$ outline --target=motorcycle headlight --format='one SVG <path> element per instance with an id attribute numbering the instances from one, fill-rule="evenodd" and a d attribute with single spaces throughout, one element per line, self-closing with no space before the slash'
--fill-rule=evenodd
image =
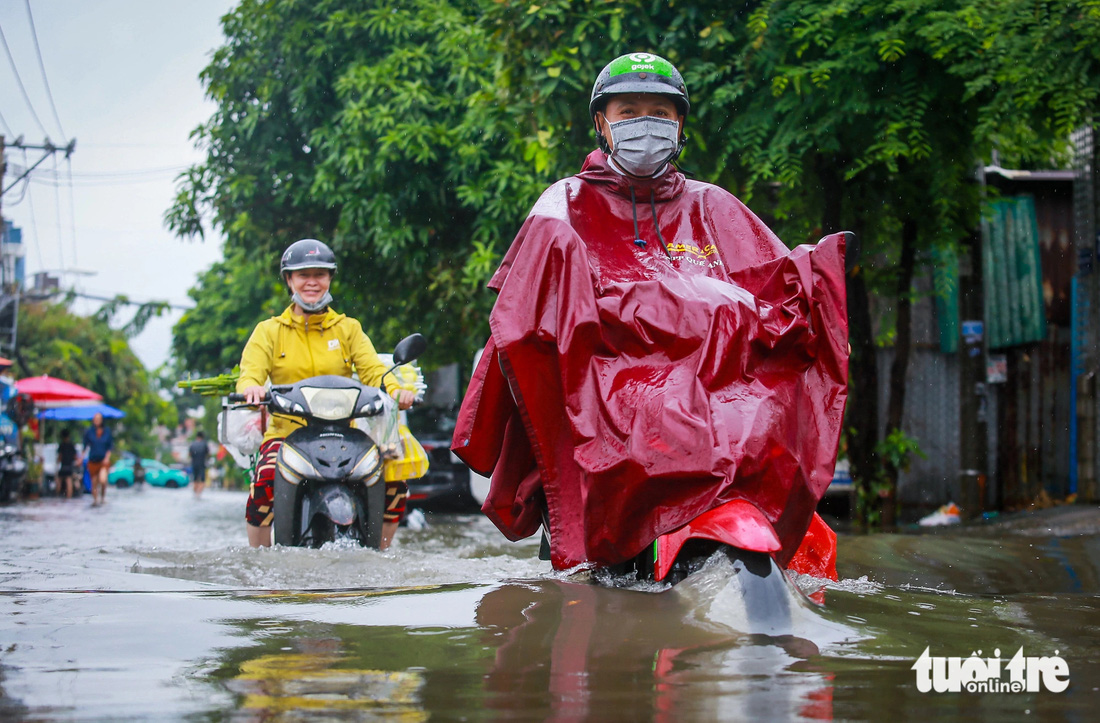
<path id="1" fill-rule="evenodd" d="M 287 481 L 296 484 L 304 477 L 321 477 L 316 469 L 305 456 L 289 445 L 284 443 L 279 452 L 278 462 L 280 470 Z"/>
<path id="2" fill-rule="evenodd" d="M 356 480 L 366 478 L 373 472 L 377 472 L 380 460 L 380 455 L 377 446 L 373 446 L 364 454 L 352 469 L 349 475 L 349 480 Z M 378 480 L 375 474 L 375 479 L 366 481 L 368 487 Z"/>
<path id="3" fill-rule="evenodd" d="M 351 418 L 354 414 L 356 403 L 360 393 L 358 389 L 335 389 L 308 387 L 304 387 L 300 389 L 307 402 L 309 409 L 309 413 L 318 418 L 328 420 L 338 420 Z"/>

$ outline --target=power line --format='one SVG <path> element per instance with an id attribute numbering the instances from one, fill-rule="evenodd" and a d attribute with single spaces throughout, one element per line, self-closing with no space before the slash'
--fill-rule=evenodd
<path id="1" fill-rule="evenodd" d="M 42 258 L 42 250 L 37 237 L 37 226 L 35 220 L 35 216 L 33 202 L 33 194 L 27 190 L 27 198 L 29 206 L 31 226 L 31 233 L 38 258 L 40 268 L 44 266 Z M 22 151 L 25 165 L 27 163 L 26 150 L 25 147 Z M 27 183 L 29 187 L 29 178 Z"/>
<path id="2" fill-rule="evenodd" d="M 29 109 L 32 116 L 40 129 L 45 136 L 49 135 L 37 114 L 27 92 L 19 74 L 12 54 L 8 45 L 1 25 L 0 27 L 0 41 L 3 45 L 11 68 L 24 99 Z"/>
<path id="3" fill-rule="evenodd" d="M 48 158 L 48 154 L 41 157 L 36 163 L 29 167 L 24 166 L 24 169 L 18 169 L 13 167 L 12 172 L 12 176 L 22 170 L 22 173 L 6 188 L 0 189 L 0 195 L 6 193 L 14 187 L 18 182 L 24 178 L 29 177 L 30 173 Z M 17 145 L 13 145 L 12 148 L 23 148 L 24 152 L 24 161 L 26 164 L 25 151 L 25 147 Z"/>
<path id="4" fill-rule="evenodd" d="M 46 92 L 53 115 L 58 128 L 61 132 L 62 139 L 68 136 L 64 131 L 58 115 L 45 69 L 41 51 L 29 0 L 25 0 L 25 4 L 32 34 L 35 49 Z"/>
<path id="5" fill-rule="evenodd" d="M 73 290 L 68 292 L 74 296 L 81 298 L 98 301 L 109 302 L 114 302 L 132 306 L 143 306 L 153 304 L 162 305 L 173 310 L 188 311 L 192 310 L 196 307 L 190 306 L 185 306 L 161 300 L 140 301 L 132 299 L 123 295 L 124 299 L 119 297 L 110 297 L 91 294 Z"/>
<path id="6" fill-rule="evenodd" d="M 23 182 L 19 197 L 13 200 L 9 198 L 5 200 L 5 206 L 8 207 L 18 206 L 24 199 L 29 187 L 30 179 L 26 178 Z"/>
<path id="7" fill-rule="evenodd" d="M 148 184 L 160 184 L 169 179 L 153 177 L 141 177 L 143 178 L 120 179 L 110 180 L 74 179 L 73 187 L 90 188 L 100 188 Z M 65 179 L 52 179 L 35 174 L 29 179 L 34 183 L 41 186 L 61 187 L 68 184 Z"/>
<path id="8" fill-rule="evenodd" d="M 55 201 L 55 212 L 60 268 L 64 269 L 64 248 L 61 219 L 60 210 L 60 195 L 57 185 L 54 189 Z M 55 154 L 50 154 L 52 158 L 54 167 L 54 174 L 57 175 L 57 159 Z"/>
<path id="9" fill-rule="evenodd" d="M 83 143 L 81 147 L 98 148 L 179 148 L 179 143 L 162 142 L 140 143 L 129 142 L 123 143 L 116 143 L 106 142 L 102 143 L 94 142 Z"/>
<path id="10" fill-rule="evenodd" d="M 84 172 L 71 173 L 72 178 L 79 181 L 116 180 L 146 176 L 155 176 L 167 174 L 176 174 L 189 168 L 190 164 L 178 164 L 178 165 L 140 169 Z M 47 171 L 43 171 L 36 174 L 40 177 L 49 177 L 52 175 Z M 65 180 L 54 173 L 52 180 L 59 181 Z"/>
<path id="11" fill-rule="evenodd" d="M 90 179 L 124 177 L 144 175 L 158 175 L 168 173 L 177 173 L 190 167 L 190 164 L 177 164 L 177 165 L 139 169 L 122 170 L 95 172 L 79 172 L 73 175 L 79 180 L 82 179 Z"/>
<path id="12" fill-rule="evenodd" d="M 66 164 L 68 180 L 68 193 L 69 205 L 73 261 L 74 265 L 78 265 L 75 217 L 75 210 L 72 173 L 71 164 L 71 158 L 66 157 Z"/>
<path id="13" fill-rule="evenodd" d="M 0 124 L 2 124 L 6 132 L 6 135 L 13 136 L 15 135 L 6 121 L 2 113 L 0 113 Z"/>

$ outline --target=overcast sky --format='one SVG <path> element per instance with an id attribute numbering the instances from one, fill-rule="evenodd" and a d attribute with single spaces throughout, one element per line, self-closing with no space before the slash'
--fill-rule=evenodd
<path id="1" fill-rule="evenodd" d="M 189 139 L 190 132 L 213 113 L 213 105 L 205 99 L 198 75 L 223 39 L 219 19 L 236 4 L 233 0 L 188 0 L 179 3 L 156 0 L 29 0 L 46 75 L 58 115 L 55 121 L 36 53 L 25 0 L 5 0 L 0 3 L 0 25 L 33 110 L 28 107 L 6 54 L 0 46 L 0 129 L 9 144 L 20 134 L 25 143 L 41 145 L 46 135 L 58 147 L 75 137 L 77 146 L 71 157 L 71 192 L 63 153 L 42 163 L 25 189 L 21 183 L 2 197 L 2 215 L 23 229 L 28 281 L 38 269 L 88 272 L 62 274 L 62 285 L 90 294 L 112 297 L 121 293 L 139 301 L 160 300 L 188 306 L 187 292 L 201 272 L 221 257 L 222 238 L 208 235 L 205 241 L 177 240 L 165 227 L 162 218 L 174 195 L 175 179 L 181 170 L 202 158 Z M 146 366 L 153 368 L 167 360 L 176 312 L 154 321 L 131 344 Z M 23 152 L 8 148 L 5 188 L 15 179 L 12 166 L 24 166 Z M 41 151 L 27 150 L 27 166 L 41 158 Z M 55 162 L 60 185 L 54 182 Z"/>

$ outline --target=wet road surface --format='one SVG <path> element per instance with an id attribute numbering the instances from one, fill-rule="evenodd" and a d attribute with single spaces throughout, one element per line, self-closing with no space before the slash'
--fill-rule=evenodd
<path id="1" fill-rule="evenodd" d="M 789 635 L 748 635 L 728 564 L 718 560 L 677 587 L 622 588 L 620 581 L 595 582 L 585 573 L 555 573 L 537 559 L 537 539 L 510 544 L 480 516 L 434 516 L 422 531 L 401 530 L 396 548 L 385 553 L 353 548 L 252 550 L 243 545 L 243 493 L 209 491 L 196 501 L 189 490 L 110 490 L 106 507 L 90 509 L 88 499 L 27 501 L 0 509 L 0 720 L 200 720 L 221 721 L 374 720 L 800 720 L 1093 720 L 1100 694 L 1100 514 L 1095 507 L 1055 510 L 983 527 L 935 531 L 929 534 L 841 537 L 840 583 L 828 586 L 825 605 L 797 604 Z M 928 647 L 932 656 L 1011 658 L 1021 646 L 1026 656 L 1059 656 L 1069 669 L 1066 691 L 920 693 L 913 665 Z M 821 582 L 800 580 L 809 593 Z"/>

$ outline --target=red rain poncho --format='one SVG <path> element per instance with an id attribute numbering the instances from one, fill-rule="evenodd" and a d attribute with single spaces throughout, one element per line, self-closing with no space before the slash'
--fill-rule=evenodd
<path id="1" fill-rule="evenodd" d="M 773 525 L 784 547 L 775 557 L 785 566 L 800 545 L 821 495 L 831 481 L 846 396 L 847 324 L 842 235 L 791 251 L 735 197 L 713 185 L 691 181 L 673 169 L 652 180 L 630 180 L 609 167 L 602 151 L 593 151 L 578 175 L 555 183 L 538 200 L 489 285 L 499 294 L 490 318 L 491 337 L 462 404 L 452 448 L 471 468 L 493 478 L 483 510 L 510 540 L 536 533 L 547 510 L 553 565 L 560 570 L 587 562 L 606 566 L 630 559 L 653 541 L 720 503 L 740 497 L 755 504 Z"/>

